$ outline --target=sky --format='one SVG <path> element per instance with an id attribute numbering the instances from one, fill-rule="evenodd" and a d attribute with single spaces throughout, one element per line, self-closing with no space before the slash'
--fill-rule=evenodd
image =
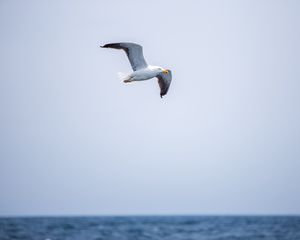
<path id="1" fill-rule="evenodd" d="M 203 1 L 100 1 L 0 0 L 0 216 L 73 215 L 109 215 L 256 214 L 300 214 L 300 80 L 300 2 L 287 0 Z M 113 49 L 100 49 L 101 44 L 123 41 L 135 42 L 143 45 L 145 58 L 148 63 L 173 70 L 173 80 L 168 94 L 161 100 L 156 79 L 124 85 L 117 77 L 118 72 L 131 72 L 131 68 L 124 52 Z"/>

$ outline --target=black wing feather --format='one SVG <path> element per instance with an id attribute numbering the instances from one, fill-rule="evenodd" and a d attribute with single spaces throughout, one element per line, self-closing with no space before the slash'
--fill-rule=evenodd
<path id="1" fill-rule="evenodd" d="M 172 73 L 169 69 L 168 72 L 168 74 L 162 73 L 161 73 L 158 75 L 157 75 L 159 87 L 160 87 L 160 95 L 161 99 L 164 95 L 166 95 L 169 89 L 171 83 L 172 77 Z"/>

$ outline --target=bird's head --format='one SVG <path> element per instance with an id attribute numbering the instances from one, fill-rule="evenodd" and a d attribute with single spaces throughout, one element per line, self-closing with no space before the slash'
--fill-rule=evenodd
<path id="1" fill-rule="evenodd" d="M 165 74 L 169 74 L 170 72 L 171 71 L 167 69 L 163 69 L 162 72 Z"/>

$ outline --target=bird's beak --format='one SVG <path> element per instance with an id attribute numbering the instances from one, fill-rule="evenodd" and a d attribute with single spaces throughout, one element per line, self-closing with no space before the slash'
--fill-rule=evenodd
<path id="1" fill-rule="evenodd" d="M 163 73 L 168 74 L 170 72 L 167 70 L 163 70 Z"/>

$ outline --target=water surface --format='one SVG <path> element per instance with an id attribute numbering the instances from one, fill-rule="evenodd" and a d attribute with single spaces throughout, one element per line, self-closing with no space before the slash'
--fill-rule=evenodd
<path id="1" fill-rule="evenodd" d="M 162 216 L 160 217 L 50 217 L 6 218 L 0 218 L 0 240 L 7 240 L 17 239 L 28 240 L 96 240 L 156 240 L 160 239 L 171 240 L 233 240 L 237 239 L 258 240 L 300 240 L 300 217 L 296 216 L 213 216 Z"/>

